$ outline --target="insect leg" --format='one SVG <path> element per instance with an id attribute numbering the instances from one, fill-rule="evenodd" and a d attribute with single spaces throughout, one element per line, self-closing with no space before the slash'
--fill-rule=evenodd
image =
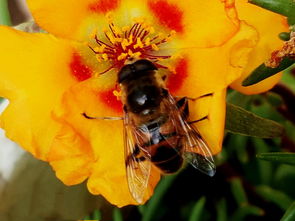
<path id="1" fill-rule="evenodd" d="M 123 120 L 123 117 L 94 117 L 88 116 L 85 112 L 80 114 L 87 119 L 91 119 L 94 120 L 92 119 L 103 120 Z"/>
<path id="2" fill-rule="evenodd" d="M 201 96 L 197 98 L 192 98 L 184 97 L 177 100 L 176 105 L 184 120 L 187 120 L 189 116 L 189 111 L 188 100 L 194 100 L 210 96 L 214 95 L 211 92 L 210 94 L 206 94 Z M 209 118 L 206 116 L 199 119 L 192 121 L 188 122 L 189 124 L 193 124 L 204 120 Z"/>
<path id="3" fill-rule="evenodd" d="M 192 121 L 187 122 L 188 124 L 192 124 L 197 123 L 206 119 L 208 119 L 208 115 L 206 116 L 205 116 L 199 119 Z"/>
<path id="4" fill-rule="evenodd" d="M 185 97 L 184 97 L 180 99 L 176 102 L 176 105 L 180 113 L 183 118 L 184 119 L 186 120 L 188 118 L 189 114 L 188 99 Z"/>
<path id="5" fill-rule="evenodd" d="M 205 97 L 213 96 L 213 93 L 209 93 L 195 98 L 185 97 L 189 100 L 195 101 Z"/>

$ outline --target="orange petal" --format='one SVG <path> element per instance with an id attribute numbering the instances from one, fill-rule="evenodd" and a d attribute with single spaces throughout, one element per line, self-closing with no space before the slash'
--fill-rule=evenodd
<path id="1" fill-rule="evenodd" d="M 256 32 L 249 26 L 241 22 L 240 30 L 226 43 L 219 47 L 182 49 L 180 52 L 179 59 L 176 59 L 175 68 L 175 73 L 170 74 L 168 78 L 167 85 L 172 94 L 179 96 L 186 96 L 194 98 L 206 94 L 211 93 L 214 91 L 219 91 L 227 87 L 227 86 L 241 75 L 243 68 L 247 63 L 249 54 L 256 43 Z"/>
<path id="2" fill-rule="evenodd" d="M 106 117 L 121 116 L 122 112 L 119 112 L 114 106 L 112 99 L 118 99 L 113 95 L 108 94 L 109 98 L 107 99 L 103 95 L 112 88 L 105 83 L 106 76 L 102 75 L 101 77 L 84 81 L 71 87 L 64 95 L 60 106 L 55 110 L 54 115 L 57 121 L 65 125 L 56 137 L 48 159 L 56 172 L 58 177 L 67 184 L 72 185 L 82 181 L 89 175 L 88 186 L 91 193 L 103 195 L 110 202 L 118 206 L 122 206 L 130 204 L 136 204 L 129 192 L 126 179 L 123 137 L 123 124 L 122 120 L 112 120 L 90 119 L 85 118 L 81 113 L 85 113 L 90 117 Z M 159 171 L 152 171 L 150 182 L 145 200 L 151 196 L 154 188 L 160 177 Z M 116 189 L 116 194 L 113 193 Z M 120 110 L 122 110 L 122 103 Z M 79 171 L 77 176 L 77 170 Z"/>
<path id="3" fill-rule="evenodd" d="M 278 74 L 252 86 L 244 87 L 241 84 L 244 79 L 258 66 L 265 61 L 270 58 L 272 52 L 282 47 L 283 43 L 278 37 L 279 32 L 288 32 L 288 26 L 286 20 L 286 18 L 282 16 L 256 6 L 249 3 L 245 0 L 238 0 L 236 4 L 237 9 L 239 17 L 244 20 L 250 25 L 255 28 L 259 35 L 259 39 L 257 45 L 253 50 L 250 55 L 249 60 L 247 65 L 243 71 L 242 76 L 231 85 L 232 88 L 246 94 L 252 94 L 261 93 L 266 91 L 273 87 L 281 78 L 281 74 Z M 259 16 L 252 16 L 256 14 L 259 14 Z M 271 27 L 267 25 L 265 24 L 271 24 Z"/>
<path id="4" fill-rule="evenodd" d="M 234 4 L 228 4 L 226 1 L 214 0 L 209 1 L 195 0 L 180 1 L 176 0 L 148 0 L 148 4 L 149 8 L 156 19 L 156 24 L 170 30 L 175 30 L 181 39 L 183 46 L 210 47 L 220 45 L 227 41 L 230 38 L 238 31 L 238 19 L 236 18 L 236 14 Z"/>
<path id="5" fill-rule="evenodd" d="M 143 0 L 139 1 L 131 0 L 77 0 L 74 2 L 67 0 L 53 0 L 49 1 L 41 0 L 28 0 L 29 7 L 37 23 L 43 28 L 49 32 L 58 36 L 75 39 L 86 39 L 95 30 L 101 31 L 108 27 L 108 18 L 105 16 L 111 12 L 115 23 L 120 26 L 132 25 L 132 18 L 139 17 L 143 17 L 159 31 L 163 32 L 173 30 L 177 31 L 183 47 L 191 46 L 204 47 L 215 46 L 223 44 L 239 30 L 239 22 L 236 15 L 234 4 L 226 1 L 214 0 L 209 1 L 195 0 L 190 0 L 183 2 L 175 0 Z"/>
<path id="6" fill-rule="evenodd" d="M 225 105 L 226 105 L 225 95 L 226 97 L 226 89 L 222 89 L 222 90 L 214 92 L 212 96 L 209 96 L 197 99 L 197 100 L 189 102 L 190 116 L 190 121 L 195 121 L 206 117 L 208 118 L 193 124 L 196 128 L 201 134 L 203 138 L 207 143 L 211 150 L 213 155 L 218 154 L 222 149 L 222 144 L 224 133 L 225 113 L 226 109 Z"/>
<path id="7" fill-rule="evenodd" d="M 126 12 L 129 13 L 134 8 L 133 5 L 142 5 L 141 3 L 128 0 L 127 1 L 117 0 L 78 0 L 74 1 L 64 0 L 53 0 L 49 1 L 41 0 L 28 0 L 28 5 L 37 23 L 45 30 L 58 36 L 74 39 L 83 39 L 88 38 L 88 35 L 92 33 L 94 29 L 100 30 L 100 31 L 108 27 L 108 19 L 106 18 L 106 14 L 113 12 L 119 20 L 126 20 Z M 129 23 L 123 25 L 129 25 L 131 21 L 127 19 Z M 125 9 L 129 6 L 128 10 Z M 134 10 L 136 11 L 136 6 Z"/>
<path id="8" fill-rule="evenodd" d="M 64 90 L 77 81 L 71 70 L 71 65 L 73 57 L 74 45 L 68 41 L 55 39 L 53 36 L 45 34 L 33 34 L 25 33 L 1 26 L 0 29 L 0 49 L 1 53 L 0 64 L 1 68 L 0 73 L 0 96 L 10 99 L 10 104 L 1 117 L 1 125 L 6 131 L 8 137 L 15 141 L 38 158 L 45 159 L 53 137 L 60 127 L 52 119 L 51 112 L 53 108 L 59 100 Z"/>

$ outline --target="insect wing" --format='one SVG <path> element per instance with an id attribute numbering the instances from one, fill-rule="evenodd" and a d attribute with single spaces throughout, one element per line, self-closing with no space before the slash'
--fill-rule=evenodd
<path id="1" fill-rule="evenodd" d="M 130 117 L 127 112 L 125 113 L 124 120 L 124 134 L 125 150 L 125 154 L 126 172 L 128 184 L 130 192 L 133 197 L 138 203 L 142 203 L 145 192 L 147 188 L 148 182 L 149 180 L 151 167 L 150 154 L 146 152 L 146 150 L 140 145 L 139 140 L 145 139 L 147 135 L 142 132 L 137 130 Z"/>
<path id="2" fill-rule="evenodd" d="M 186 161 L 190 163 L 193 167 L 210 176 L 214 176 L 216 169 L 213 157 L 211 152 L 208 146 L 201 136 L 199 132 L 192 126 L 188 124 L 186 120 L 182 119 L 185 117 L 180 112 L 173 97 L 169 93 L 166 101 L 165 101 L 167 108 L 170 112 L 170 118 L 174 119 L 174 125 L 179 128 L 176 130 L 184 136 L 183 146 L 184 144 L 183 156 Z"/>
<path id="3" fill-rule="evenodd" d="M 186 122 L 183 122 L 185 128 L 187 132 L 186 135 L 186 139 L 184 143 L 184 153 L 183 155 L 187 162 L 189 162 L 193 167 L 210 176 L 214 176 L 216 169 L 213 157 L 211 152 L 208 146 L 199 133 L 199 132 Z"/>

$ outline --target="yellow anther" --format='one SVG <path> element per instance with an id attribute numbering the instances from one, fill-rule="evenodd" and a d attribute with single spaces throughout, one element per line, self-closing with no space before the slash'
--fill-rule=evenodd
<path id="1" fill-rule="evenodd" d="M 139 52 L 133 53 L 130 49 L 128 52 L 129 57 L 132 58 L 138 59 L 141 55 L 141 52 Z"/>
<path id="2" fill-rule="evenodd" d="M 118 61 L 122 60 L 126 58 L 128 54 L 126 53 L 121 53 L 117 58 Z"/>
<path id="3" fill-rule="evenodd" d="M 113 25 L 113 29 L 116 35 L 121 35 L 122 34 L 122 30 L 117 26 Z"/>
<path id="4" fill-rule="evenodd" d="M 124 32 L 129 30 L 130 28 L 130 26 L 125 26 L 123 27 L 122 28 L 123 33 Z"/>
<path id="5" fill-rule="evenodd" d="M 133 35 L 132 33 L 129 37 L 129 44 L 132 44 L 133 42 Z"/>
<path id="6" fill-rule="evenodd" d="M 105 51 L 104 50 L 106 47 L 106 45 L 102 45 L 98 47 L 96 47 L 95 46 L 94 51 L 97 52 L 101 53 Z"/>
<path id="7" fill-rule="evenodd" d="M 168 65 L 166 66 L 171 73 L 176 74 L 176 70 L 175 67 Z"/>
<path id="8" fill-rule="evenodd" d="M 96 47 L 92 49 L 96 52 L 99 52 L 99 47 Z"/>
<path id="9" fill-rule="evenodd" d="M 105 53 L 104 52 L 101 56 L 104 61 L 107 61 L 108 59 L 108 55 Z"/>
<path id="10" fill-rule="evenodd" d="M 106 14 L 106 17 L 109 23 L 112 23 L 113 21 L 113 17 L 114 19 L 113 13 L 109 12 Z"/>
<path id="11" fill-rule="evenodd" d="M 173 29 L 170 33 L 170 36 L 175 36 L 176 35 L 176 31 L 174 30 Z"/>
<path id="12" fill-rule="evenodd" d="M 155 32 L 154 26 L 153 28 L 152 26 L 148 28 L 150 29 L 148 30 L 150 34 L 154 34 Z"/>
<path id="13" fill-rule="evenodd" d="M 123 41 L 123 38 L 114 38 L 114 42 L 117 43 L 115 42 L 119 42 L 119 43 Z"/>
<path id="14" fill-rule="evenodd" d="M 111 32 L 106 32 L 106 34 L 112 44 L 114 44 L 116 41 L 114 37 Z"/>
<path id="15" fill-rule="evenodd" d="M 144 17 L 136 17 L 138 18 L 134 18 L 132 19 L 134 23 L 139 23 L 140 24 L 144 23 L 145 19 Z"/>
<path id="16" fill-rule="evenodd" d="M 159 39 L 163 40 L 167 38 L 167 37 L 164 33 L 160 33 L 159 34 L 158 33 Z"/>
<path id="17" fill-rule="evenodd" d="M 151 41 L 150 37 L 147 37 L 144 43 L 147 47 L 148 46 L 150 45 L 150 39 Z"/>
<path id="18" fill-rule="evenodd" d="M 139 52 L 137 52 L 133 54 L 132 58 L 138 59 L 141 55 L 143 53 Z"/>
<path id="19" fill-rule="evenodd" d="M 98 62 L 102 62 L 102 60 L 101 56 L 97 54 L 96 57 L 96 58 Z"/>
<path id="20" fill-rule="evenodd" d="M 144 46 L 140 38 L 138 36 L 137 41 L 137 42 L 133 47 L 134 49 L 139 48 L 143 48 Z"/>
<path id="21" fill-rule="evenodd" d="M 98 31 L 97 28 L 94 28 L 90 34 L 89 33 L 89 38 L 92 39 L 94 39 L 97 34 Z"/>
<path id="22" fill-rule="evenodd" d="M 151 45 L 153 50 L 158 51 L 159 49 L 157 45 L 155 44 L 153 44 Z"/>
<path id="23" fill-rule="evenodd" d="M 125 48 L 131 44 L 126 40 L 128 39 L 123 39 L 123 42 L 122 40 L 121 45 L 124 51 L 127 49 Z"/>
<path id="24" fill-rule="evenodd" d="M 129 49 L 128 51 L 128 55 L 131 56 L 133 56 L 133 52 Z"/>
<path id="25" fill-rule="evenodd" d="M 114 90 L 113 93 L 113 95 L 117 97 L 118 100 L 120 100 L 121 95 L 122 97 L 122 92 L 120 91 Z"/>

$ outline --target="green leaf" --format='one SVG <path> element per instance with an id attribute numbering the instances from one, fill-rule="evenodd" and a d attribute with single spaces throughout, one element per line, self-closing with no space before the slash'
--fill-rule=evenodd
<path id="1" fill-rule="evenodd" d="M 123 221 L 123 217 L 119 208 L 115 207 L 113 210 L 113 221 Z"/>
<path id="2" fill-rule="evenodd" d="M 95 210 L 92 215 L 94 221 L 95 220 L 101 220 L 101 216 L 102 218 L 101 213 L 99 210 Z"/>
<path id="3" fill-rule="evenodd" d="M 257 159 L 258 157 L 259 159 L 269 161 L 281 163 L 293 165 L 295 165 L 295 154 L 293 153 L 278 152 L 274 152 L 272 153 L 262 153 L 257 155 Z"/>
<path id="4" fill-rule="evenodd" d="M 288 73 L 284 73 L 282 77 L 281 82 L 294 92 L 295 92 L 295 77 L 292 75 L 291 70 L 287 70 L 286 72 Z"/>
<path id="5" fill-rule="evenodd" d="M 272 138 L 281 136 L 283 132 L 283 127 L 278 123 L 268 119 L 262 118 L 252 113 L 232 104 L 227 104 L 226 119 L 226 123 L 225 127 L 229 132 L 249 136 L 263 138 Z"/>
<path id="6" fill-rule="evenodd" d="M 189 221 L 201 221 L 202 219 L 202 215 L 204 208 L 206 200 L 206 199 L 207 198 L 203 197 L 199 199 L 194 206 L 192 210 L 192 212 L 190 216 Z"/>
<path id="7" fill-rule="evenodd" d="M 177 173 L 173 175 L 165 176 L 161 181 L 157 187 L 153 196 L 150 200 L 145 206 L 143 211 L 144 213 L 142 221 L 150 221 L 155 220 L 154 217 L 158 215 L 155 212 L 159 207 L 162 199 L 165 194 L 176 178 L 177 177 Z"/>
<path id="8" fill-rule="evenodd" d="M 227 210 L 226 201 L 224 197 L 222 200 L 217 203 L 217 221 L 227 221 L 228 219 L 227 214 Z"/>
<path id="9" fill-rule="evenodd" d="M 243 86 L 249 86 L 257 83 L 261 81 L 278 73 L 279 72 L 284 70 L 290 66 L 295 63 L 295 60 L 287 57 L 285 57 L 281 62 L 278 67 L 275 68 L 267 67 L 264 63 L 257 67 L 242 83 Z"/>
<path id="10" fill-rule="evenodd" d="M 259 183 L 266 184 L 270 184 L 272 180 L 273 176 L 273 173 L 272 173 L 274 165 L 268 162 L 264 161 L 260 161 L 255 159 L 256 165 L 256 173 L 255 173 L 258 177 L 257 176 L 256 181 Z M 266 140 L 255 138 L 251 138 L 251 142 L 252 142 L 255 148 L 255 151 L 257 154 L 267 152 L 269 149 L 269 145 L 264 141 Z"/>
<path id="11" fill-rule="evenodd" d="M 293 202 L 289 208 L 287 210 L 284 215 L 281 219 L 281 221 L 294 221 L 295 219 L 295 202 Z"/>
<path id="12" fill-rule="evenodd" d="M 0 0 L 0 25 L 6 25 L 10 26 L 11 24 L 10 16 L 8 8 L 7 0 Z"/>
<path id="13" fill-rule="evenodd" d="M 283 192 L 278 190 L 273 189 L 270 187 L 265 185 L 261 185 L 261 186 L 256 187 L 256 192 L 266 200 L 275 204 L 283 210 L 285 210 L 289 207 L 292 202 L 292 199 L 287 195 Z"/>
<path id="14" fill-rule="evenodd" d="M 248 200 L 241 181 L 239 178 L 234 178 L 230 181 L 231 185 L 231 191 L 233 194 L 236 201 L 239 206 L 243 206 L 247 204 L 248 202 Z"/>
<path id="15" fill-rule="evenodd" d="M 265 212 L 261 209 L 255 206 L 249 205 L 241 207 L 238 209 L 237 209 L 231 218 L 232 221 L 243 220 L 245 220 L 245 216 L 246 217 L 249 215 L 262 216 L 264 213 Z"/>
<path id="16" fill-rule="evenodd" d="M 289 17 L 293 16 L 295 12 L 295 2 L 292 0 L 249 0 L 249 3 L 251 3 L 266 9 L 282 15 Z"/>

